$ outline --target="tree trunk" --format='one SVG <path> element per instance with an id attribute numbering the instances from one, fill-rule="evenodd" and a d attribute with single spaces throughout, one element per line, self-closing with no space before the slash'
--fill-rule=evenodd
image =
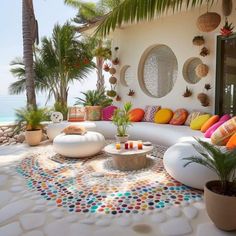
<path id="1" fill-rule="evenodd" d="M 31 106 L 36 107 L 36 99 L 34 81 L 34 76 L 35 76 L 33 68 L 33 45 L 34 41 L 33 34 L 32 30 L 33 30 L 32 24 L 32 20 L 35 20 L 33 10 L 33 5 L 32 0 L 22 0 L 22 22 L 23 42 L 23 55 L 26 77 L 26 90 L 27 102 L 27 106 Z"/>
<path id="2" fill-rule="evenodd" d="M 103 67 L 104 59 L 101 57 L 96 57 L 96 61 L 97 75 L 97 82 L 96 86 L 98 91 L 104 91 L 105 89 L 105 84 L 103 72 Z"/>

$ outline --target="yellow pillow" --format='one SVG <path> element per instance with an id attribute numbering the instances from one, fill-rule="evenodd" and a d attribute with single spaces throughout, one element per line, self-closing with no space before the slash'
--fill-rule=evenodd
<path id="1" fill-rule="evenodd" d="M 161 109 L 155 113 L 154 120 L 155 123 L 164 124 L 170 123 L 169 122 L 171 119 L 173 115 L 173 114 L 172 110 L 168 109 Z"/>
<path id="2" fill-rule="evenodd" d="M 195 119 L 191 121 L 190 126 L 191 129 L 196 130 L 200 130 L 201 128 L 208 119 L 210 119 L 211 115 L 209 114 L 203 114 L 205 115 L 201 115 L 196 118 Z"/>

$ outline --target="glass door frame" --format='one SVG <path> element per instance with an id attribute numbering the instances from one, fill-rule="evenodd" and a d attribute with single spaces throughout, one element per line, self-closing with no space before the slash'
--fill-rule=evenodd
<path id="1" fill-rule="evenodd" d="M 230 39 L 236 39 L 236 33 L 235 33 L 231 35 L 227 37 L 226 37 L 219 35 L 217 37 L 217 44 L 216 63 L 216 74 L 215 93 L 215 114 L 217 114 L 222 115 L 223 113 L 222 109 L 223 105 L 223 95 L 222 91 L 223 85 L 223 75 L 224 59 L 222 55 L 223 51 L 224 41 Z"/>

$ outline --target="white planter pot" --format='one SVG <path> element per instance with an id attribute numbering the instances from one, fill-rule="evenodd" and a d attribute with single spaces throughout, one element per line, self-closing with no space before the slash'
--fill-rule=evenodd
<path id="1" fill-rule="evenodd" d="M 129 137 L 129 135 L 124 136 L 120 136 L 116 135 L 115 138 L 116 136 L 116 141 L 122 143 L 124 143 L 128 141 Z"/>
<path id="2" fill-rule="evenodd" d="M 31 146 L 35 146 L 39 144 L 41 140 L 42 136 L 42 131 L 41 129 L 39 130 L 29 131 L 25 131 L 25 138 L 27 143 Z"/>

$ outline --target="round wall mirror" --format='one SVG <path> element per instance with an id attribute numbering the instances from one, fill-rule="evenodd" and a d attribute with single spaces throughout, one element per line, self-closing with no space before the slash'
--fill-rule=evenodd
<path id="1" fill-rule="evenodd" d="M 120 73 L 120 81 L 122 85 L 126 86 L 130 86 L 134 80 L 134 74 L 131 67 L 129 65 L 125 65 L 121 68 Z"/>
<path id="2" fill-rule="evenodd" d="M 183 76 L 185 80 L 185 81 L 191 84 L 195 84 L 199 82 L 202 79 L 196 75 L 196 71 L 195 70 L 198 65 L 203 63 L 202 62 L 201 59 L 197 57 L 192 57 L 194 58 L 189 58 L 184 64 L 182 74 L 183 72 Z"/>
<path id="3" fill-rule="evenodd" d="M 172 89 L 177 78 L 178 70 L 178 65 L 176 56 L 173 52 L 168 46 L 164 45 L 155 45 L 148 48 L 143 54 L 140 61 L 139 66 L 139 73 L 138 71 L 140 85 L 143 92 L 149 96 L 159 98 L 163 97 L 169 93 Z"/>

